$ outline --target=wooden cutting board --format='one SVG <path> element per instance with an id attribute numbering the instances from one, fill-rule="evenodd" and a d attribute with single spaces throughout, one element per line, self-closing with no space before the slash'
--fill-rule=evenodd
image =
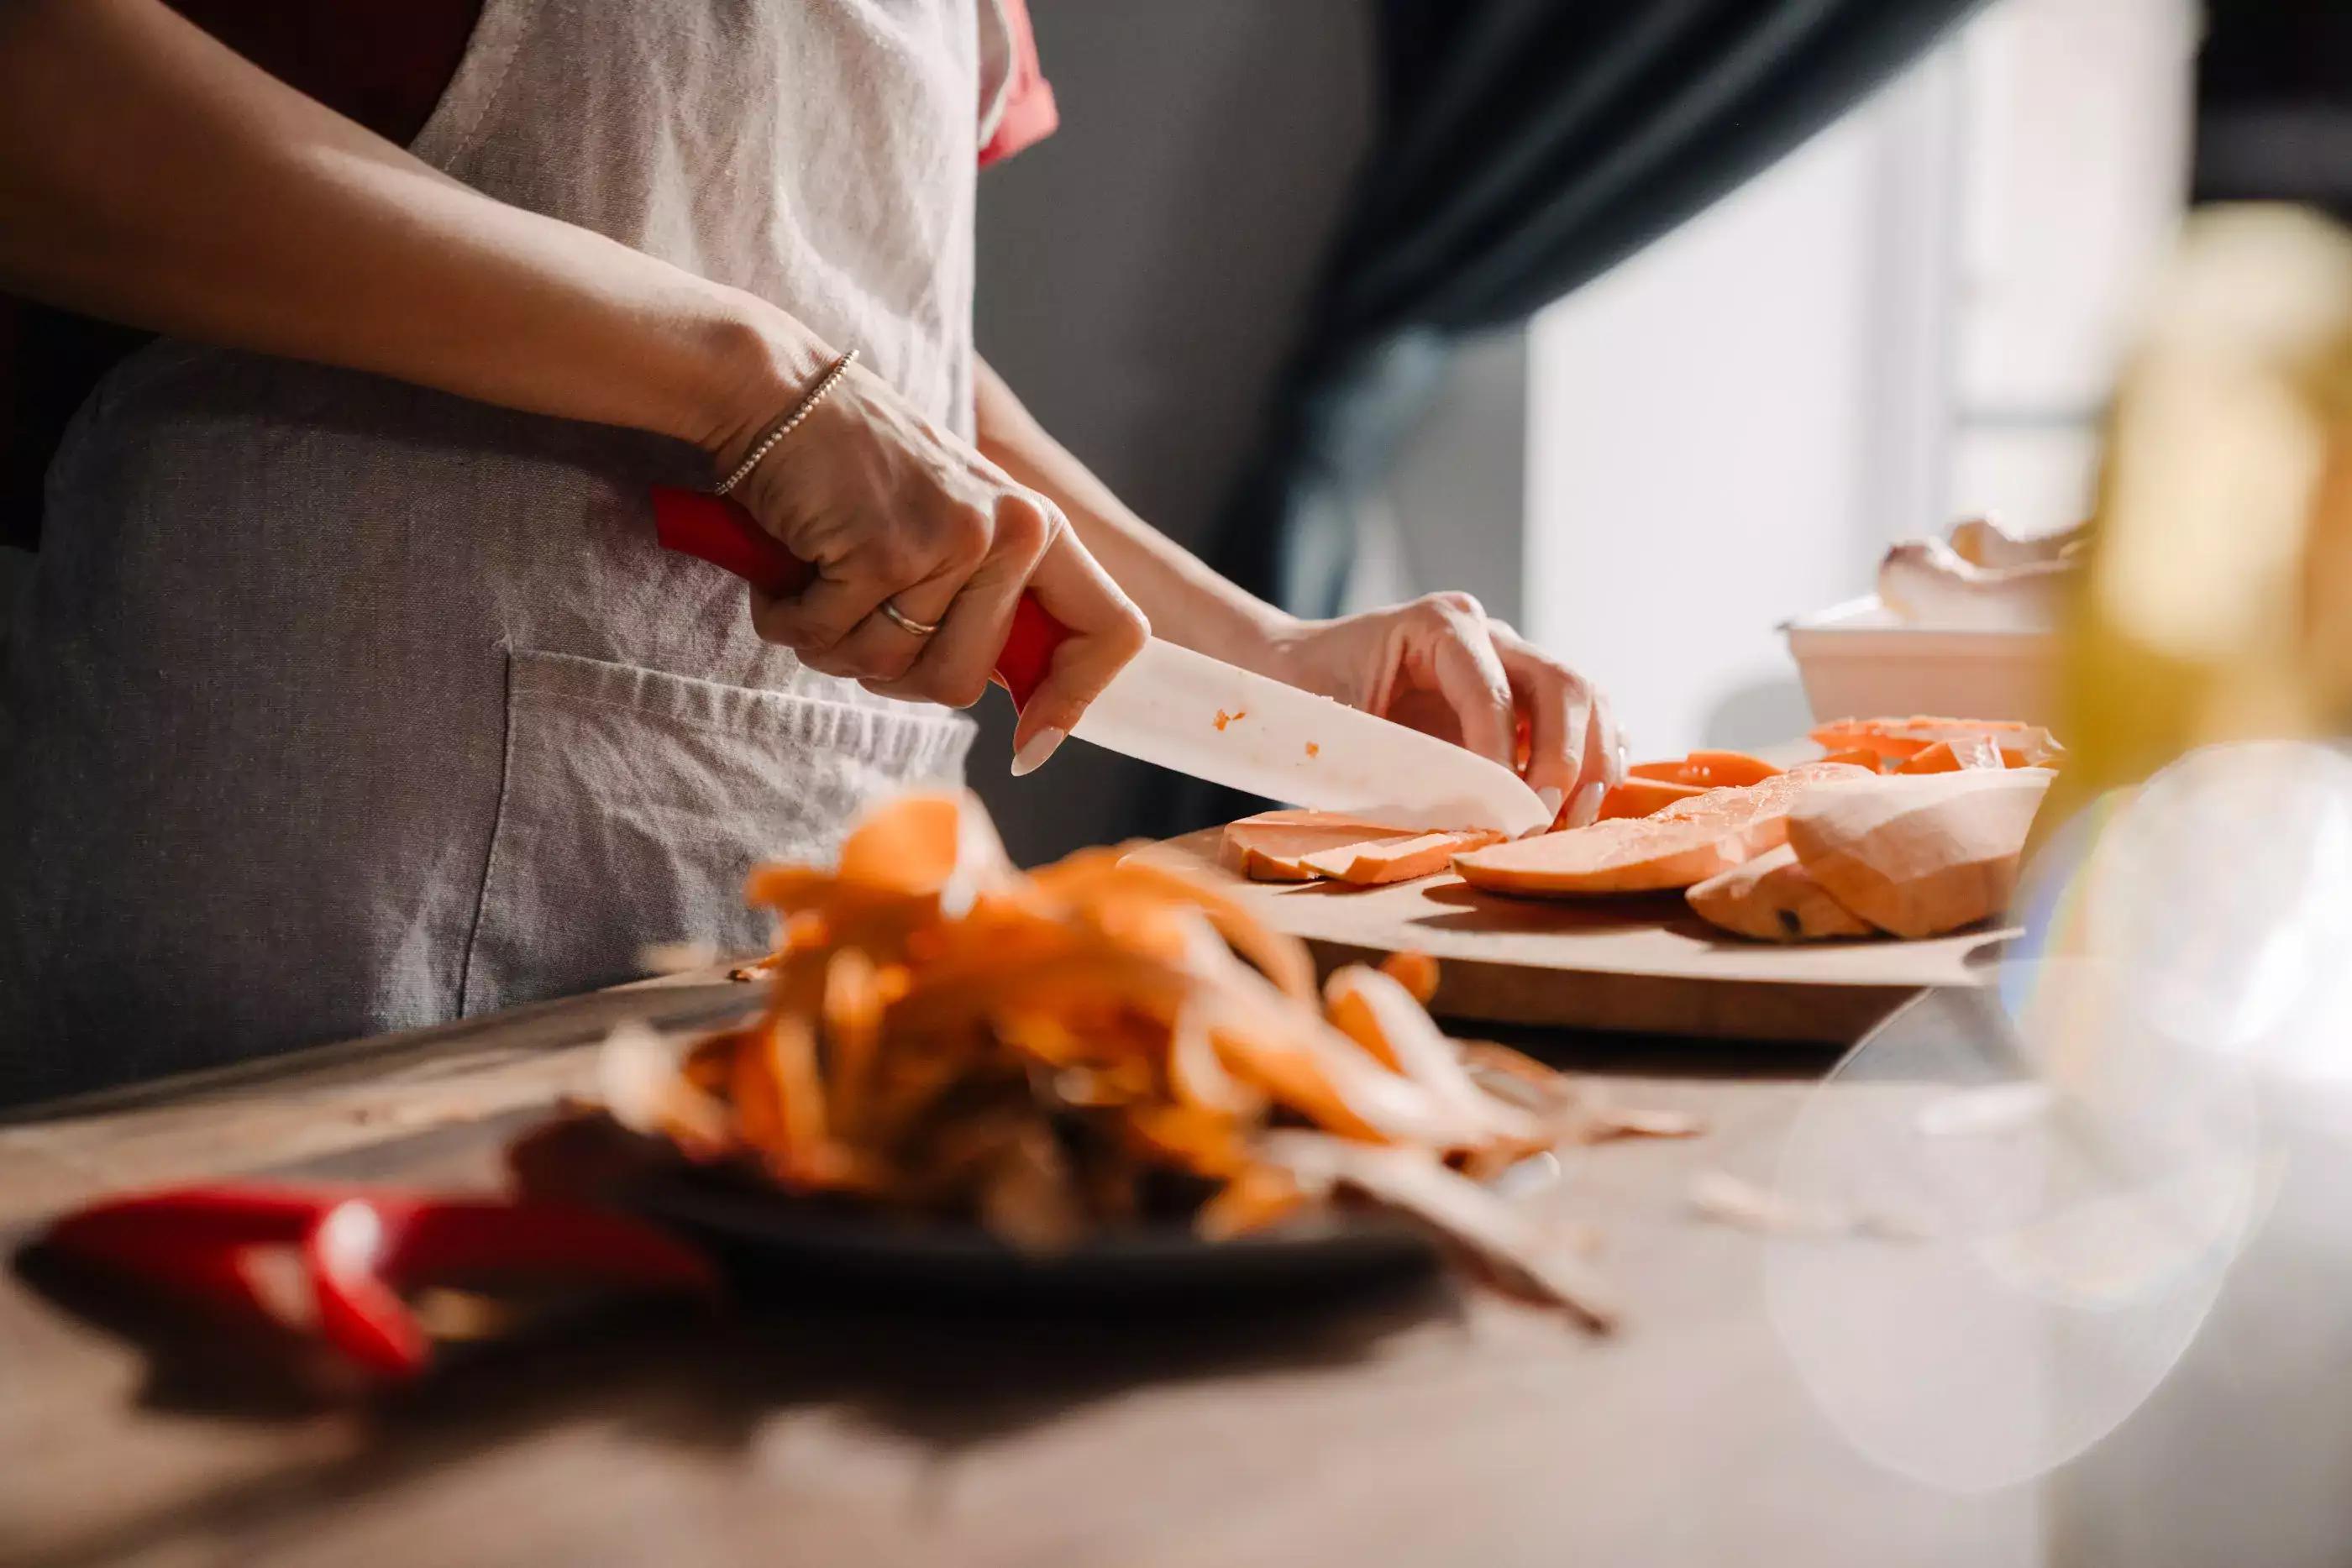
<path id="1" fill-rule="evenodd" d="M 1251 883 L 1218 863 L 1222 830 L 1210 830 L 1141 850 L 1144 858 L 1207 873 L 1234 888 L 1269 925 L 1307 940 L 1326 968 L 1402 950 L 1423 951 L 1441 960 L 1441 985 L 1432 1010 L 1448 1019 L 1609 1031 L 1851 1045 L 1924 988 L 1988 984 L 1995 950 L 2015 932 L 1982 929 L 1927 941 L 1881 940 L 1775 946 L 1724 936 L 1694 916 L 1679 894 L 1571 901 L 1517 900 L 1480 893 L 1450 873 L 1388 887 L 1359 889 L 1327 883 Z"/>

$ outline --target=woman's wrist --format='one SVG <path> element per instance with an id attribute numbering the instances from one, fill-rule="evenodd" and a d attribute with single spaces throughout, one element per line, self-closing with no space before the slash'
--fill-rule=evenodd
<path id="1" fill-rule="evenodd" d="M 1217 634 L 1197 640 L 1193 645 L 1219 658 L 1291 685 L 1299 685 L 1302 652 L 1313 624 L 1255 597 L 1234 594 L 1220 602 Z"/>
<path id="2" fill-rule="evenodd" d="M 816 384 L 838 358 L 838 351 L 786 312 L 750 296 L 728 291 L 731 298 L 697 329 L 692 350 L 697 371 L 683 428 L 670 432 L 694 443 L 710 456 L 716 473 L 730 472 L 770 427 Z"/>

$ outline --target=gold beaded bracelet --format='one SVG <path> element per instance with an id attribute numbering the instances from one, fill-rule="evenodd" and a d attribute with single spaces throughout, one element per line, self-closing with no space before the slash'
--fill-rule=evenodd
<path id="1" fill-rule="evenodd" d="M 753 448 L 733 471 L 716 486 L 714 493 L 724 497 L 749 476 L 764 457 L 787 437 L 832 391 L 858 357 L 859 350 L 854 347 L 840 356 L 817 382 Z"/>

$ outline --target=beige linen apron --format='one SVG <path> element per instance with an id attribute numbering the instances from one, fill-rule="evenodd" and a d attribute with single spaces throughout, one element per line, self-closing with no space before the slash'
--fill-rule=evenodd
<path id="1" fill-rule="evenodd" d="M 11 629 L 0 787 L 0 1103 L 467 1014 L 628 977 L 644 943 L 689 938 L 754 949 L 769 932 L 740 906 L 741 876 L 758 858 L 828 853 L 860 802 L 906 782 L 958 777 L 971 729 L 959 715 L 888 702 L 808 671 L 751 634 L 739 584 L 653 544 L 647 486 L 709 481 L 701 455 L 667 440 L 512 413 L 360 374 L 165 340 L 119 367 L 82 410 L 50 472 L 44 541 L 23 621 Z M 973 170 L 1003 92 L 1010 45 L 995 0 L 488 0 L 462 65 L 413 151 L 498 199 L 567 220 L 782 305 L 891 382 L 931 419 L 970 430 Z"/>

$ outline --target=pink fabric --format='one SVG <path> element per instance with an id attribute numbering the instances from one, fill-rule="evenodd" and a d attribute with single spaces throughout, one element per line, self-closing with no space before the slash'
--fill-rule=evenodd
<path id="1" fill-rule="evenodd" d="M 1027 11 L 1026 0 L 1003 0 L 1003 12 L 1013 37 L 1013 67 L 1003 110 L 992 138 L 981 151 L 979 161 L 982 168 L 1022 152 L 1052 133 L 1058 127 L 1058 114 L 1050 85 L 1043 77 L 1033 27 Z"/>

